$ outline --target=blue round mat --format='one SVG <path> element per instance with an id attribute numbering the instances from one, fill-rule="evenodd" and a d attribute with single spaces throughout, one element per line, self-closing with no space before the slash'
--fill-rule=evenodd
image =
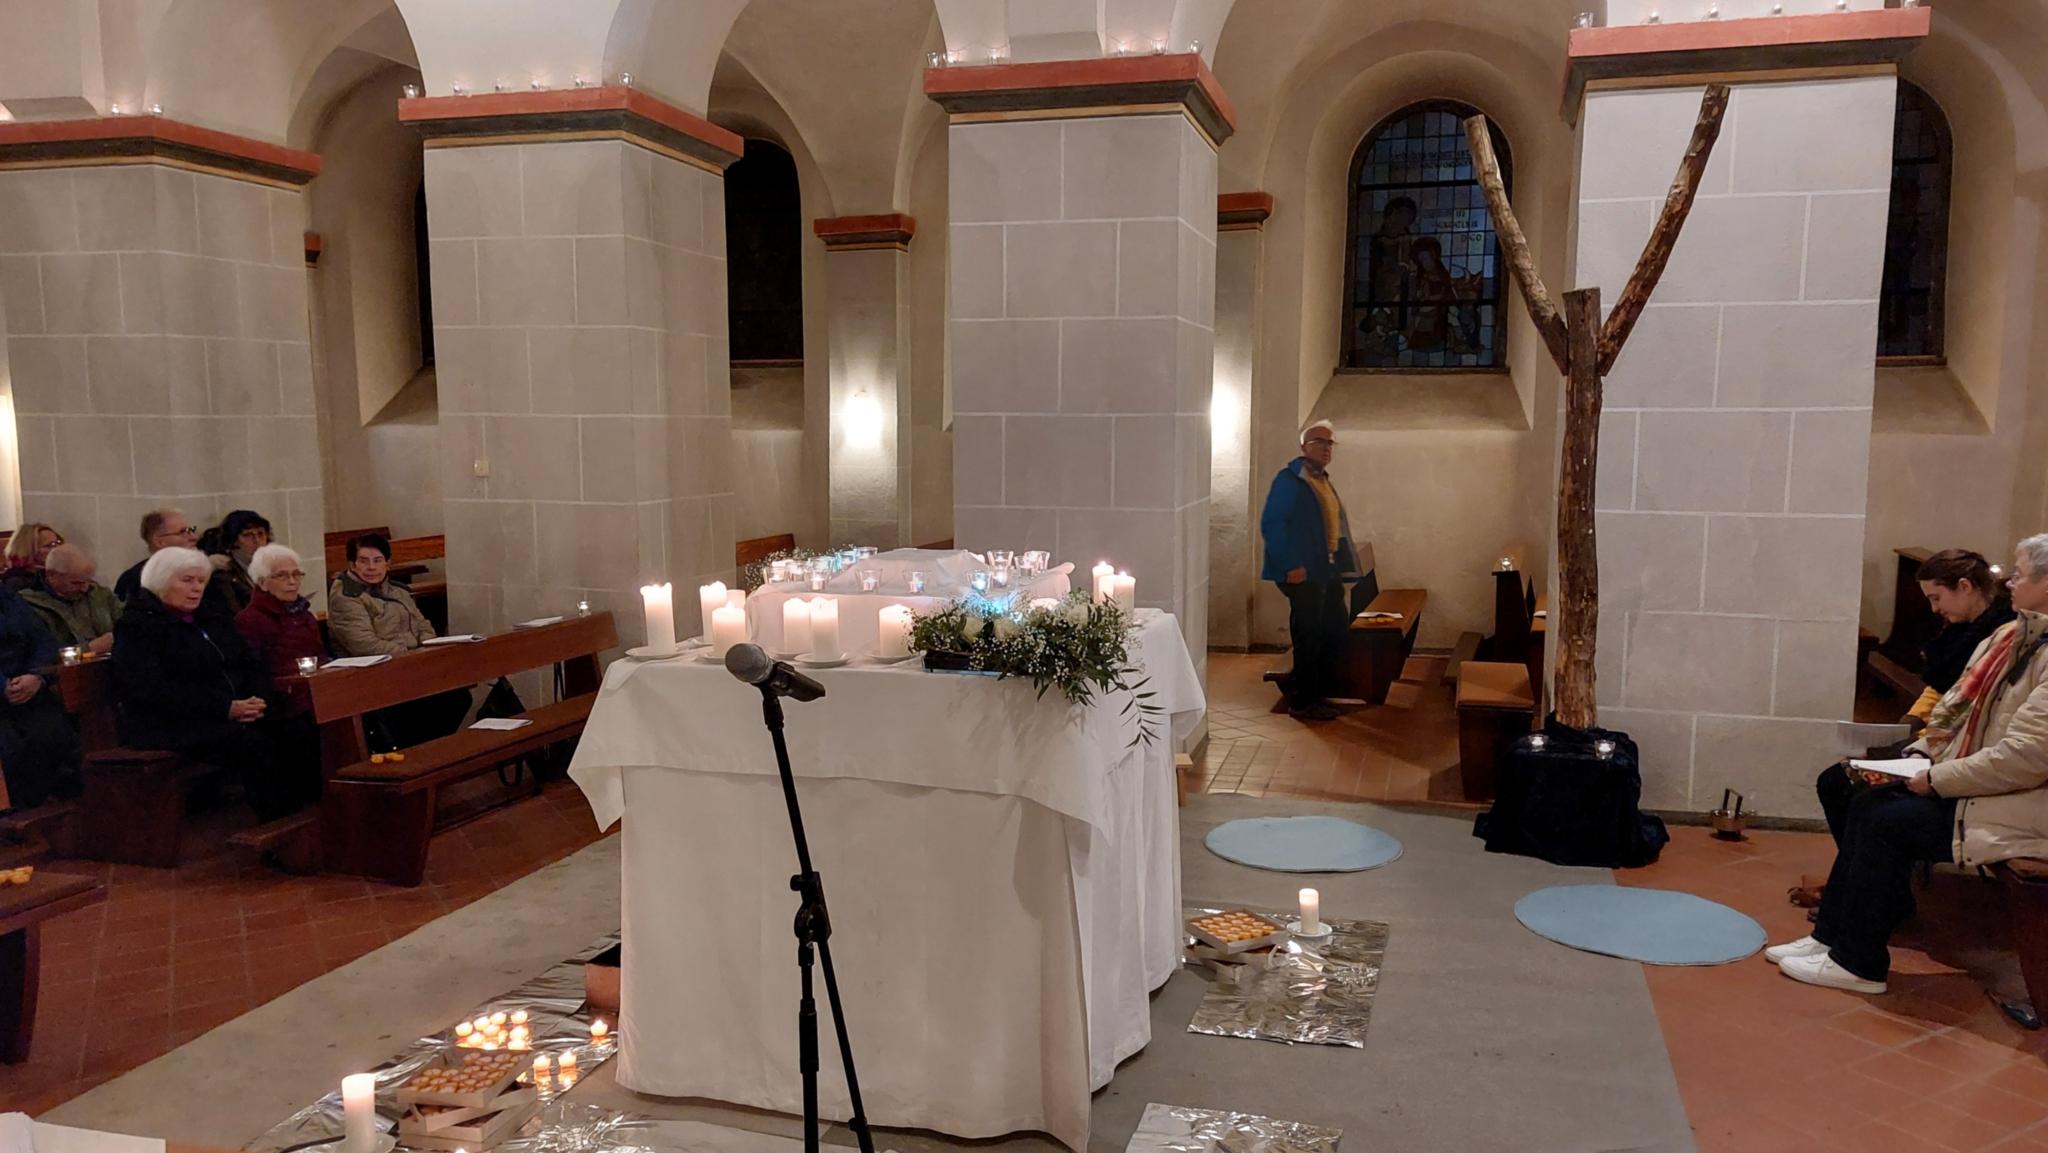
<path id="1" fill-rule="evenodd" d="M 1351 872 L 1375 868 L 1397 859 L 1402 854 L 1402 843 L 1381 831 L 1339 818 L 1324 815 L 1231 820 L 1212 830 L 1204 840 L 1208 849 L 1222 858 L 1252 867 L 1281 872 Z"/>
<path id="2" fill-rule="evenodd" d="M 1765 932 L 1755 920 L 1728 907 L 1684 892 L 1605 885 L 1549 887 L 1526 895 L 1514 906 L 1517 919 L 1536 934 L 1575 949 L 1658 965 L 1718 965 L 1746 958 L 1765 945 Z"/>

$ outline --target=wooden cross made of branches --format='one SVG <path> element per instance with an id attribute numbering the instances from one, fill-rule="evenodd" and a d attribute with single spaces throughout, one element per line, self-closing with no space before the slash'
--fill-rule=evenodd
<path id="1" fill-rule="evenodd" d="M 1595 678 L 1598 602 L 1598 570 L 1594 501 L 1603 377 L 1611 369 L 1661 277 L 1691 209 L 1726 111 L 1730 89 L 1720 83 L 1706 87 L 1691 139 L 1647 243 L 1611 314 L 1602 321 L 1598 287 L 1564 293 L 1562 314 L 1543 283 L 1508 198 L 1484 116 L 1474 116 L 1463 122 L 1471 154 L 1500 241 L 1534 325 L 1567 383 L 1558 510 L 1558 650 L 1555 678 L 1555 712 L 1560 723 L 1583 730 L 1597 725 Z"/>

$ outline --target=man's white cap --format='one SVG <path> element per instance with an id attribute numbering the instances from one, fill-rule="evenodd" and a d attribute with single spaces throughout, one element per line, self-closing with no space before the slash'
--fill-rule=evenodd
<path id="1" fill-rule="evenodd" d="M 1312 433 L 1319 429 L 1328 433 L 1331 438 L 1335 439 L 1336 431 L 1333 424 L 1326 420 L 1319 420 L 1311 423 L 1302 430 L 1300 436 L 1300 444 L 1306 444 Z"/>

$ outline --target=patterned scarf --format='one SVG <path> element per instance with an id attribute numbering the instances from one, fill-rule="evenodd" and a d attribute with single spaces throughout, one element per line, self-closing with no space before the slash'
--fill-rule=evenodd
<path id="1" fill-rule="evenodd" d="M 1932 710 L 1921 739 L 1932 760 L 1938 763 L 1964 758 L 1982 747 L 1984 733 L 1997 698 L 2019 670 L 2029 662 L 2048 635 L 2041 616 L 2022 614 L 2020 618 L 2003 626 L 1992 635 L 1982 656 L 1973 662 L 1954 686 L 1942 697 Z"/>

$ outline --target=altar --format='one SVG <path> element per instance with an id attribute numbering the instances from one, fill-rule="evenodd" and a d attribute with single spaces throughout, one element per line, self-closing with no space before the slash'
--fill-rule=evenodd
<path id="1" fill-rule="evenodd" d="M 1119 693 L 1084 709 L 1022 681 L 926 672 L 917 662 L 810 670 L 828 696 L 787 706 L 787 735 L 815 864 L 824 879 L 835 931 L 831 940 L 869 1118 L 877 1125 L 926 1128 L 970 1139 L 1041 1129 L 1078 1151 L 1087 1146 L 1091 1094 L 1150 1039 L 1148 996 L 1175 971 L 1181 944 L 1174 736 L 1191 731 L 1205 706 L 1201 686 L 1174 617 L 1141 609 L 1129 646 L 1161 708 L 1154 740 L 1144 743 Z M 796 1036 L 794 849 L 758 693 L 707 660 L 689 656 L 667 661 L 620 661 L 611 666 L 571 769 L 602 827 L 624 818 L 621 1085 L 641 1093 L 707 1098 L 788 1113 L 801 1112 Z M 843 1120 L 850 1111 L 826 1019 L 821 1101 L 826 1116 Z"/>

